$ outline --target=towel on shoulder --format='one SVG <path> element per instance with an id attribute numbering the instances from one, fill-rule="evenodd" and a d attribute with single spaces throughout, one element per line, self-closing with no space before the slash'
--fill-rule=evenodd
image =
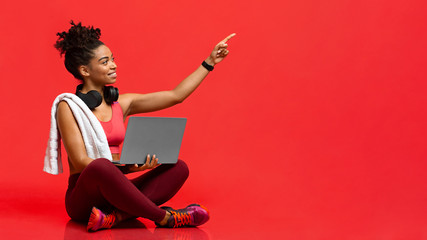
<path id="1" fill-rule="evenodd" d="M 82 134 L 88 157 L 95 159 L 100 158 L 104 158 L 112 160 L 112 157 L 106 136 L 101 124 L 94 114 L 80 98 L 74 94 L 70 93 L 62 93 L 56 97 L 53 103 L 51 111 L 51 116 L 49 137 L 44 160 L 44 166 L 43 170 L 48 173 L 56 175 L 63 172 L 61 157 L 61 137 L 57 125 L 56 116 L 57 108 L 60 101 L 66 101 L 73 113 Z"/>

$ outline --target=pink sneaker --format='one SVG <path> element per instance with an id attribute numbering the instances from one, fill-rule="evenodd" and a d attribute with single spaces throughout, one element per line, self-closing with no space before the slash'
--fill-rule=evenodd
<path id="1" fill-rule="evenodd" d="M 107 229 L 112 227 L 116 219 L 114 212 L 111 214 L 104 214 L 102 211 L 95 207 L 93 207 L 92 210 L 87 227 L 88 232 L 89 231 L 96 231 L 102 229 Z"/>
<path id="2" fill-rule="evenodd" d="M 184 227 L 193 227 L 198 226 L 203 224 L 209 220 L 209 211 L 204 206 L 197 204 L 190 204 L 185 208 L 176 210 L 170 207 L 160 207 L 163 209 L 170 212 L 172 216 L 168 220 L 166 225 L 162 226 L 157 223 L 155 224 L 159 227 L 167 227 L 171 228 Z"/>

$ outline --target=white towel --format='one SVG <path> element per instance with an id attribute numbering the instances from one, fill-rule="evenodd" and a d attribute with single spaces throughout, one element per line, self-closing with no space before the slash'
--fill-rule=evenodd
<path id="1" fill-rule="evenodd" d="M 56 118 L 56 113 L 58 105 L 60 101 L 66 101 L 72 111 L 82 134 L 88 157 L 95 159 L 98 158 L 105 158 L 111 161 L 112 157 L 106 136 L 101 124 L 97 118 L 82 100 L 77 96 L 71 93 L 64 93 L 57 96 L 53 103 L 51 111 L 51 123 L 48 143 L 44 160 L 44 166 L 43 170 L 48 173 L 56 175 L 63 172 L 61 157 L 61 139 L 57 125 Z"/>

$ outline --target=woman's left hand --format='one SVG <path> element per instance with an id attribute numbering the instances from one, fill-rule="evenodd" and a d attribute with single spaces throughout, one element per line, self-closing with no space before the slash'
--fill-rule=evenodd
<path id="1" fill-rule="evenodd" d="M 158 159 L 155 154 L 154 154 L 151 159 L 149 154 L 148 153 L 145 164 L 139 167 L 138 164 L 136 164 L 129 166 L 129 170 L 130 172 L 134 172 L 143 171 L 148 169 L 152 169 L 161 164 L 158 163 Z"/>
<path id="2" fill-rule="evenodd" d="M 211 55 L 205 60 L 208 64 L 213 66 L 216 64 L 220 63 L 229 53 L 227 41 L 228 41 L 236 35 L 234 32 L 233 34 L 231 34 L 223 40 L 216 45 L 211 53 Z"/>

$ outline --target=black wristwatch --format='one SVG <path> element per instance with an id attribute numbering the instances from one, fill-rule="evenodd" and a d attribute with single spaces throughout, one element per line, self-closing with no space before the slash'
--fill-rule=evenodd
<path id="1" fill-rule="evenodd" d="M 201 65 L 207 69 L 209 71 L 211 71 L 215 68 L 211 65 L 210 65 L 204 61 L 203 61 Z"/>

